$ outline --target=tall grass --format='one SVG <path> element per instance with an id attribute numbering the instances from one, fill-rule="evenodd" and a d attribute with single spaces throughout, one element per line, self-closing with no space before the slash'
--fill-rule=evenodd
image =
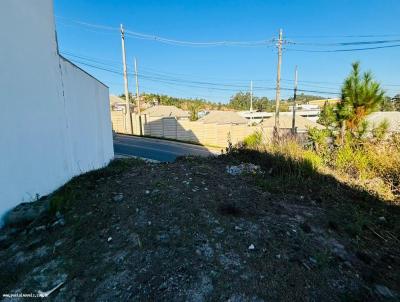
<path id="1" fill-rule="evenodd" d="M 375 136 L 361 141 L 354 138 L 347 138 L 343 145 L 335 145 L 332 140 L 328 143 L 329 139 L 326 133 L 318 133 L 312 130 L 311 135 L 311 144 L 302 144 L 293 139 L 287 139 L 279 142 L 265 144 L 254 136 L 248 139 L 252 143 L 245 143 L 242 148 L 257 150 L 262 152 L 266 157 L 282 159 L 281 164 L 274 167 L 289 175 L 303 177 L 318 171 L 330 174 L 341 180 L 353 185 L 360 187 L 386 200 L 400 202 L 400 135 L 395 135 L 389 136 L 387 140 L 378 139 L 377 141 Z"/>

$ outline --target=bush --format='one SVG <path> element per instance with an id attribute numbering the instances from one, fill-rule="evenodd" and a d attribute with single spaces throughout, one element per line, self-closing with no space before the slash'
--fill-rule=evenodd
<path id="1" fill-rule="evenodd" d="M 362 149 L 352 148 L 350 144 L 346 142 L 346 144 L 338 148 L 335 157 L 335 162 L 334 167 L 340 171 L 348 174 L 352 177 L 357 179 L 364 179 L 370 176 L 369 169 L 369 163 L 370 161 L 367 155 Z"/>
<path id="2" fill-rule="evenodd" d="M 364 148 L 370 159 L 371 170 L 373 171 L 375 177 L 380 177 L 390 189 L 390 190 L 394 196 L 400 197 L 400 150 L 397 146 L 393 141 L 394 137 L 389 141 L 383 144 L 378 145 L 370 143 L 365 145 Z"/>
<path id="3" fill-rule="evenodd" d="M 329 130 L 319 130 L 314 128 L 309 130 L 309 138 L 320 148 L 308 149 L 292 138 L 269 144 L 263 144 L 261 133 L 257 132 L 247 137 L 242 145 L 232 148 L 245 157 L 251 155 L 251 161 L 262 162 L 266 171 L 272 168 L 275 175 L 285 177 L 301 178 L 313 176 L 316 170 L 320 170 L 335 176 L 339 176 L 343 181 L 350 182 L 354 185 L 362 187 L 368 191 L 386 200 L 399 200 L 400 196 L 400 135 L 393 135 L 379 144 L 375 143 L 379 134 L 372 140 L 362 139 L 363 135 L 356 137 L 350 133 L 346 133 L 345 144 L 340 146 L 328 145 L 328 136 Z M 253 151 L 262 149 L 262 153 Z"/>
<path id="4" fill-rule="evenodd" d="M 308 129 L 308 137 L 310 140 L 314 145 L 315 150 L 318 152 L 318 150 L 321 146 L 321 148 L 326 148 L 328 144 L 328 138 L 330 135 L 330 131 L 326 129 L 323 129 L 321 130 L 315 127 Z"/>
<path id="5" fill-rule="evenodd" d="M 318 170 L 321 166 L 322 167 L 324 162 L 322 157 L 321 157 L 317 154 L 311 150 L 305 150 L 303 153 L 303 159 L 308 162 L 312 167 L 314 170 Z"/>
<path id="6" fill-rule="evenodd" d="M 255 150 L 259 149 L 262 145 L 262 133 L 258 131 L 257 131 L 252 134 L 246 137 L 243 142 L 244 147 L 251 149 L 255 149 Z"/>
<path id="7" fill-rule="evenodd" d="M 311 150 L 305 150 L 297 141 L 293 140 L 287 140 L 278 144 L 274 144 L 270 147 L 269 151 L 276 157 L 281 159 L 285 163 L 285 167 L 280 167 L 286 171 L 282 171 L 282 175 L 283 174 L 287 173 L 293 176 L 299 177 L 310 176 L 314 173 L 314 171 L 322 165 L 323 161 L 321 157 L 318 154 Z"/>

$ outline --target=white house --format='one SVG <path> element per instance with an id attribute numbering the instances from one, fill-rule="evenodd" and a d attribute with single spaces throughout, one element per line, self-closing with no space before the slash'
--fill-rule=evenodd
<path id="1" fill-rule="evenodd" d="M 321 112 L 319 105 L 315 104 L 297 104 L 295 108 L 296 110 L 296 114 L 297 114 L 310 120 L 314 122 L 316 122 L 318 119 Z M 289 112 L 282 112 L 281 114 L 285 115 L 285 114 L 289 115 L 293 115 L 293 106 L 289 106 Z"/>
<path id="2" fill-rule="evenodd" d="M 0 215 L 20 202 L 33 200 L 39 196 L 47 195 L 76 175 L 87 171 L 105 166 L 113 157 L 112 135 L 108 94 L 108 87 L 64 58 L 59 55 L 57 43 L 52 0 L 0 0 L 0 104 Z"/>

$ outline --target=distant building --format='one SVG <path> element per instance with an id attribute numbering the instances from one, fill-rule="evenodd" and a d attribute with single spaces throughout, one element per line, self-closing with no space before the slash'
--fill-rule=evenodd
<path id="1" fill-rule="evenodd" d="M 206 124 L 247 124 L 248 120 L 237 112 L 233 111 L 222 111 L 215 110 L 211 111 L 206 115 L 198 120 L 198 121 L 202 122 Z"/>
<path id="2" fill-rule="evenodd" d="M 318 120 L 321 110 L 318 104 L 297 104 L 295 108 L 296 108 L 296 114 L 306 118 L 314 122 Z M 286 115 L 287 114 L 293 115 L 293 106 L 289 106 L 289 112 L 281 112 L 280 114 Z"/>
<path id="3" fill-rule="evenodd" d="M 150 117 L 157 117 L 161 118 L 168 117 L 174 117 L 178 119 L 189 119 L 189 113 L 175 106 L 158 105 L 158 106 L 149 107 L 141 113 L 144 114 Z"/>
<path id="4" fill-rule="evenodd" d="M 340 99 L 338 98 L 335 98 L 331 99 L 327 99 L 315 100 L 311 100 L 306 103 L 309 105 L 317 105 L 319 108 L 323 108 L 325 104 L 329 104 L 332 105 L 336 104 L 340 102 Z"/>
<path id="5" fill-rule="evenodd" d="M 247 119 L 249 123 L 259 123 L 265 119 L 267 119 L 273 116 L 273 113 L 271 112 L 266 112 L 248 111 L 242 111 L 237 113 L 239 114 L 239 115 Z"/>
<path id="6" fill-rule="evenodd" d="M 308 128 L 312 128 L 315 127 L 319 129 L 324 129 L 324 126 L 321 125 L 306 118 L 299 115 L 296 115 L 295 124 L 298 133 L 306 132 Z M 291 129 L 292 127 L 292 115 L 285 114 L 284 115 L 282 111 L 279 116 L 279 120 L 280 128 L 283 129 Z M 262 122 L 262 125 L 269 128 L 270 126 L 271 128 L 275 127 L 275 113 L 271 118 L 267 119 Z M 289 112 L 284 112 L 287 113 Z"/>
<path id="7" fill-rule="evenodd" d="M 126 107 L 126 100 L 123 98 L 114 95 L 110 95 L 109 97 L 110 101 L 110 107 L 112 111 L 124 111 L 125 113 Z M 150 104 L 149 104 L 143 100 L 145 99 L 141 96 L 139 97 L 140 101 L 140 107 L 142 111 L 150 107 Z M 132 113 L 137 112 L 136 99 L 135 102 L 130 104 L 130 108 Z"/>
<path id="8" fill-rule="evenodd" d="M 109 100 L 110 98 L 110 106 L 111 110 L 116 111 L 124 111 L 125 113 L 126 107 L 126 100 L 114 95 L 110 95 Z M 132 112 L 134 112 L 135 106 L 132 104 L 130 104 L 131 113 Z"/>

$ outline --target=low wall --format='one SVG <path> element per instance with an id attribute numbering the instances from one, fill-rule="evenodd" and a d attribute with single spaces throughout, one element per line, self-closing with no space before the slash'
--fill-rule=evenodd
<path id="1" fill-rule="evenodd" d="M 178 120 L 174 117 L 162 118 L 150 117 L 146 115 L 142 115 L 142 133 L 147 136 L 158 137 L 198 143 L 200 144 L 224 148 L 228 146 L 229 141 L 235 144 L 244 140 L 245 137 L 257 131 L 261 131 L 265 138 L 272 137 L 272 128 L 268 128 L 259 126 L 237 125 L 233 125 L 205 124 L 198 121 Z M 114 111 L 111 113 L 113 130 L 119 133 L 126 133 L 124 125 L 124 113 L 121 111 Z M 139 135 L 138 118 L 136 114 L 132 114 L 132 118 L 134 126 L 134 134 Z"/>

